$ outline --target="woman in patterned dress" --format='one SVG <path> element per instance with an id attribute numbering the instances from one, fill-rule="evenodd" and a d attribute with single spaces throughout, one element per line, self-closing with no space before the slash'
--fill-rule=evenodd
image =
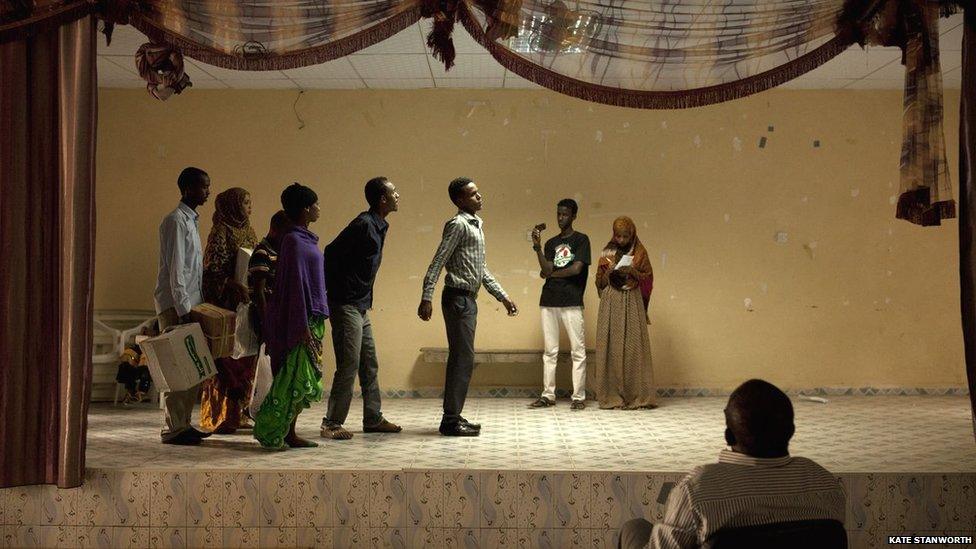
<path id="1" fill-rule="evenodd" d="M 600 408 L 640 409 L 656 407 L 648 323 L 647 308 L 653 284 L 653 272 L 646 250 L 638 238 L 634 222 L 629 217 L 620 217 L 613 222 L 613 236 L 604 249 L 599 260 L 596 278 L 600 299 L 596 337 L 595 391 Z"/>
<path id="2" fill-rule="evenodd" d="M 255 419 L 254 436 L 264 448 L 279 449 L 316 447 L 317 443 L 296 435 L 296 418 L 302 411 L 321 399 L 323 391 L 321 376 L 322 346 L 326 320 L 329 314 L 324 274 L 325 264 L 317 235 L 308 229 L 309 224 L 319 219 L 320 213 L 317 196 L 312 189 L 296 183 L 285 189 L 281 197 L 282 205 L 293 225 L 282 239 L 276 265 L 275 286 L 264 316 L 263 332 L 275 377 Z"/>
<path id="3" fill-rule="evenodd" d="M 216 197 L 212 228 L 208 238 L 203 261 L 203 295 L 205 301 L 235 312 L 239 304 L 249 300 L 247 287 L 234 278 L 239 247 L 253 248 L 257 242 L 256 234 L 250 223 L 251 205 L 250 194 L 245 189 L 236 187 L 222 192 Z M 237 429 L 251 427 L 245 421 L 244 411 L 247 407 L 255 374 L 257 356 L 235 359 L 228 357 L 216 359 L 217 376 L 204 381 L 201 392 L 201 428 L 219 434 L 233 434 Z"/>

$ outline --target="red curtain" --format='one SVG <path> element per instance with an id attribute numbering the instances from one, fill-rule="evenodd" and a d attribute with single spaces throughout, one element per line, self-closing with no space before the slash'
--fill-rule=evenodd
<path id="1" fill-rule="evenodd" d="M 95 138 L 97 101 L 96 62 L 96 24 L 93 16 L 86 16 L 55 28 L 0 44 L 0 222 L 0 412 L 0 487 L 45 483 L 74 488 L 82 483 L 91 371 L 93 287 Z"/>

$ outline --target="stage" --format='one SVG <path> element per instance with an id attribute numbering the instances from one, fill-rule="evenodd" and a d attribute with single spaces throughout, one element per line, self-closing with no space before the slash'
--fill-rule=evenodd
<path id="1" fill-rule="evenodd" d="M 198 447 L 164 446 L 157 441 L 161 410 L 93 405 L 89 418 L 88 480 L 82 488 L 27 487 L 3 490 L 4 547 L 39 546 L 174 547 L 232 546 L 333 547 L 615 547 L 616 529 L 627 519 L 638 516 L 660 519 L 667 488 L 693 466 L 714 461 L 723 444 L 723 397 L 661 398 L 659 409 L 635 411 L 599 410 L 591 400 L 586 411 L 572 412 L 566 399 L 549 409 L 526 409 L 526 398 L 470 398 L 464 416 L 484 426 L 481 438 L 446 438 L 436 433 L 441 401 L 434 399 L 385 399 L 384 415 L 405 428 L 400 434 L 363 434 L 360 429 L 361 401 L 355 400 L 347 427 L 356 434 L 349 442 L 318 439 L 323 403 L 301 414 L 299 433 L 320 441 L 320 448 L 275 452 L 261 449 L 248 433 L 211 437 Z M 814 459 L 839 476 L 849 494 L 847 526 L 852 547 L 886 546 L 888 535 L 910 535 L 934 532 L 976 536 L 976 451 L 967 396 L 827 396 L 827 405 L 794 397 L 797 431 L 790 452 Z"/>

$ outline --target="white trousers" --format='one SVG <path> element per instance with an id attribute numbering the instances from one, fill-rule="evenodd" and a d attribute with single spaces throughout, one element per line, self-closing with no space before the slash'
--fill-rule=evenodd
<path id="1" fill-rule="evenodd" d="M 566 329 L 571 345 L 571 350 L 573 374 L 573 389 L 572 400 L 585 400 L 586 358 L 583 312 L 583 307 L 541 307 L 541 313 L 544 343 L 543 364 L 544 368 L 542 398 L 555 399 L 555 384 L 557 361 L 559 350 L 560 321 Z"/>

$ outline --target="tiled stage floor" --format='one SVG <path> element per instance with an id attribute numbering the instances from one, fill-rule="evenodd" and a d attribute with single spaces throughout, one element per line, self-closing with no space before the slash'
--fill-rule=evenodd
<path id="1" fill-rule="evenodd" d="M 210 438 L 200 447 L 168 447 L 158 443 L 159 410 L 95 406 L 90 415 L 88 470 L 82 487 L 61 490 L 49 485 L 0 489 L 1 547 L 218 547 L 427 548 L 614 549 L 620 526 L 632 517 L 662 519 L 667 488 L 695 464 L 714 461 L 722 443 L 724 398 L 690 397 L 663 399 L 659 409 L 648 411 L 600 411 L 593 406 L 575 414 L 564 400 L 554 409 L 527 410 L 525 398 L 470 399 L 465 415 L 485 425 L 482 438 L 452 439 L 436 435 L 440 401 L 432 399 L 388 399 L 384 405 L 388 417 L 406 427 L 401 435 L 357 435 L 352 441 L 325 441 L 316 449 L 273 452 L 261 450 L 248 434 Z M 976 453 L 966 396 L 835 396 L 825 405 L 794 398 L 798 429 L 792 451 L 819 461 L 836 474 L 847 495 L 846 527 L 851 548 L 887 547 L 887 535 L 976 535 Z M 316 438 L 323 403 L 302 415 L 301 431 Z M 362 413 L 357 402 L 352 418 Z"/>
<path id="2" fill-rule="evenodd" d="M 465 409 L 466 418 L 483 424 L 483 436 L 470 439 L 447 438 L 437 435 L 441 401 L 434 399 L 385 399 L 384 414 L 405 429 L 395 436 L 360 433 L 361 401 L 355 400 L 348 425 L 357 435 L 351 441 L 332 441 L 317 438 L 324 402 L 302 413 L 299 432 L 321 441 L 320 448 L 275 452 L 263 451 L 248 433 L 208 438 L 200 447 L 187 448 L 161 445 L 157 436 L 162 412 L 146 408 L 126 409 L 103 405 L 93 406 L 90 417 L 87 466 L 100 469 L 190 470 L 198 468 L 243 470 L 318 469 L 368 469 L 373 470 L 432 469 L 577 470 L 683 472 L 696 465 L 714 461 L 723 443 L 725 397 L 661 398 L 659 409 L 636 411 L 599 410 L 592 401 L 584 412 L 571 412 L 567 401 L 561 400 L 553 409 L 527 410 L 526 400 L 511 398 L 469 399 Z M 797 431 L 791 447 L 792 454 L 810 457 L 836 473 L 867 472 L 976 472 L 976 446 L 973 435 L 967 396 L 833 396 L 826 405 L 794 397 Z"/>

